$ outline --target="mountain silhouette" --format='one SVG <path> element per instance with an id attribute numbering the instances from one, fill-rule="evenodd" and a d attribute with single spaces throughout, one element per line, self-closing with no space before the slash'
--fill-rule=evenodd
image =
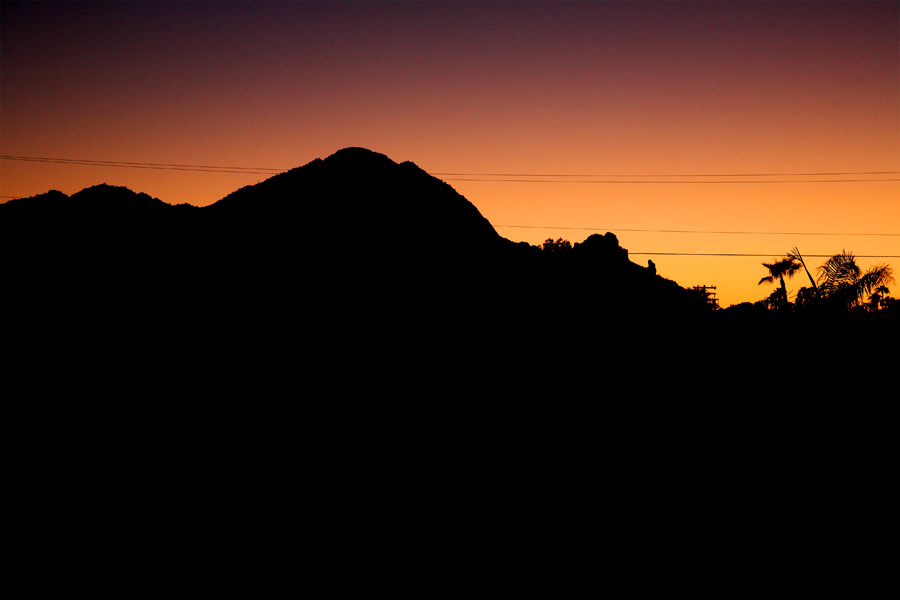
<path id="1" fill-rule="evenodd" d="M 272 177 L 262 183 L 241 188 L 210 206 L 215 215 L 241 213 L 244 218 L 267 217 L 274 213 L 294 216 L 311 235 L 327 235 L 331 242 L 336 239 L 331 230 L 342 231 L 340 238 L 348 241 L 377 245 L 386 249 L 401 249 L 412 244 L 432 248 L 452 244 L 483 249 L 499 243 L 503 240 L 472 204 L 447 184 L 429 175 L 410 161 L 398 164 L 381 154 L 360 148 L 346 148 L 323 160 L 317 159 L 306 165 Z"/>
<path id="2" fill-rule="evenodd" d="M 435 287 L 464 288 L 476 281 L 484 285 L 485 268 L 510 242 L 501 237 L 473 205 L 450 186 L 429 175 L 411 162 L 397 164 L 384 155 L 360 148 L 347 148 L 330 156 L 238 190 L 204 209 L 215 233 L 213 246 L 233 264 L 243 264 L 248 253 L 265 256 L 267 286 L 289 272 L 297 273 L 287 288 L 328 293 L 332 302 L 355 301 L 360 294 L 375 298 L 420 293 Z M 260 264 L 249 265 L 247 276 L 258 279 Z M 240 237 L 230 234 L 239 227 Z"/>
<path id="3" fill-rule="evenodd" d="M 174 206 L 128 189 L 99 185 L 69 196 L 56 191 L 0 205 L 0 250 L 6 260 L 1 311 L 7 317 L 7 339 L 20 358 L 41 357 L 35 364 L 53 364 L 53 379 L 94 389 L 100 397 L 139 394 L 157 400 L 132 406 L 152 422 L 178 423 L 188 446 L 197 431 L 206 431 L 208 417 L 243 420 L 249 398 L 294 398 L 270 407 L 287 423 L 332 413 L 331 394 L 374 400 L 375 393 L 403 402 L 437 391 L 460 402 L 433 410 L 495 418 L 521 409 L 505 403 L 485 407 L 475 400 L 485 394 L 549 399 L 562 384 L 569 393 L 591 398 L 599 378 L 619 379 L 637 356 L 650 366 L 656 385 L 685 386 L 701 348 L 685 349 L 685 339 L 701 344 L 697 324 L 710 318 L 705 299 L 656 273 L 655 267 L 634 264 L 614 234 L 594 235 L 564 250 L 552 252 L 501 237 L 471 203 L 451 187 L 409 162 L 397 164 L 382 154 L 353 147 L 233 192 L 208 207 Z"/>
<path id="4" fill-rule="evenodd" d="M 35 413 L 21 420 L 36 476 L 53 482 L 46 513 L 58 514 L 57 498 L 64 497 L 74 521 L 91 525 L 83 539 L 97 539 L 90 515 L 100 512 L 141 552 L 119 556 L 147 566 L 153 577 L 196 571 L 204 577 L 214 565 L 294 560 L 295 545 L 282 535 L 283 527 L 313 494 L 328 509 L 352 515 L 367 507 L 369 492 L 395 505 L 396 490 L 419 486 L 423 472 L 439 481 L 409 497 L 442 496 L 459 481 L 465 502 L 491 530 L 517 496 L 537 493 L 595 502 L 581 490 L 606 485 L 609 467 L 623 473 L 623 490 L 650 478 L 660 486 L 621 500 L 651 515 L 661 491 L 720 486 L 722 477 L 768 451 L 780 465 L 779 451 L 813 411 L 785 406 L 759 412 L 748 397 L 728 398 L 736 382 L 746 382 L 760 328 L 719 330 L 695 326 L 709 314 L 704 298 L 630 259 L 614 234 L 592 235 L 580 243 L 541 248 L 504 239 L 466 198 L 413 164 L 359 148 L 349 148 L 230 194 L 208 207 L 175 206 L 125 188 L 99 185 L 68 196 L 57 190 L 0 205 L 0 250 L 4 259 L 2 307 L 7 374 L 25 376 L 24 394 L 8 383 L 15 401 Z M 482 509 L 483 492 L 505 488 L 512 472 L 522 485 L 493 510 Z M 530 553 L 530 531 L 516 515 L 502 534 Z M 707 383 L 724 394 L 696 400 L 685 393 Z M 809 366 L 817 355 L 798 352 L 785 372 Z M 787 434 L 770 433 L 770 420 L 782 424 Z M 427 500 L 421 523 L 436 519 Z"/>
<path id="5" fill-rule="evenodd" d="M 348 148 L 237 191 L 202 209 L 185 205 L 176 206 L 124 188 L 99 184 L 69 196 L 56 191 L 0 205 L 5 256 L 14 257 L 20 289 L 39 303 L 61 288 L 78 298 L 131 296 L 132 301 L 168 304 L 163 298 L 176 295 L 225 311 L 250 306 L 292 312 L 300 305 L 317 304 L 316 310 L 365 318 L 386 311 L 393 319 L 443 313 L 533 315 L 537 298 L 544 313 L 573 315 L 580 312 L 664 314 L 705 309 L 695 294 L 630 261 L 613 234 L 593 235 L 567 252 L 552 254 L 503 238 L 467 199 L 411 162 L 396 163 L 384 155 L 361 148 Z"/>

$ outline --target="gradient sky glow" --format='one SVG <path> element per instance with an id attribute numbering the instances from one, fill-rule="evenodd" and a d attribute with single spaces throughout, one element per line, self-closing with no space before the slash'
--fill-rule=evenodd
<path id="1" fill-rule="evenodd" d="M 900 171 L 900 2 L 387 2 L 5 2 L 0 3 L 0 144 L 4 155 L 157 163 L 292 168 L 350 146 L 367 147 L 400 162 L 410 159 L 428 172 L 643 175 Z M 453 181 L 441 176 L 473 203 L 504 237 L 536 243 L 550 237 L 582 241 L 591 231 L 508 228 L 504 225 L 648 229 L 789 232 L 900 233 L 900 182 L 745 184 L 604 184 Z M 69 194 L 99 183 L 122 185 L 172 203 L 207 204 L 267 176 L 67 165 L 1 160 L 0 196 L 31 196 L 54 188 Z M 797 245 L 804 254 L 900 255 L 900 237 L 741 235 L 616 232 L 622 246 L 633 252 L 764 253 L 773 260 Z M 635 263 L 653 259 L 660 274 L 683 285 L 716 284 L 722 305 L 765 298 L 773 288 L 757 286 L 765 258 L 633 256 Z M 887 261 L 900 276 L 900 259 L 860 259 L 861 266 Z M 792 293 L 804 284 L 805 276 L 788 281 Z M 825 260 L 811 257 L 810 268 Z"/>

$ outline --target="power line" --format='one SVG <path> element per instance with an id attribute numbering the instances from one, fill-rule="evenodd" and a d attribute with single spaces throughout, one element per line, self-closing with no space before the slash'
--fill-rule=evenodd
<path id="1" fill-rule="evenodd" d="M 900 171 L 870 171 L 866 172 L 826 172 L 804 173 L 754 173 L 732 174 L 620 174 L 517 174 L 491 173 L 453 173 L 431 172 L 431 175 L 465 176 L 492 177 L 748 177 L 779 176 L 826 176 L 849 175 L 873 175 L 898 174 Z"/>
<path id="2" fill-rule="evenodd" d="M 741 231 L 683 230 L 646 229 L 630 228 L 600 228 L 578 227 L 537 226 L 527 225 L 494 225 L 492 227 L 540 229 L 569 230 L 604 231 L 646 232 L 655 233 L 678 233 L 701 234 L 748 235 L 802 235 L 825 236 L 867 236 L 890 237 L 900 237 L 900 234 L 888 233 L 843 233 L 821 232 L 765 232 Z M 0 195 L 0 198 L 20 199 L 24 197 Z"/>
<path id="3" fill-rule="evenodd" d="M 647 232 L 652 233 L 676 233 L 699 234 L 746 235 L 799 235 L 822 236 L 862 236 L 885 237 L 900 237 L 900 234 L 892 233 L 858 233 L 826 232 L 770 232 L 748 231 L 723 231 L 701 230 L 678 230 L 656 229 L 624 228 L 601 228 L 579 227 L 538 226 L 528 225 L 491 225 L 496 228 L 516 228 L 539 229 L 568 230 L 601 231 Z M 0 198 L 19 199 L 24 197 L 0 195 Z"/>
<path id="4" fill-rule="evenodd" d="M 581 183 L 604 184 L 769 184 L 792 183 L 840 183 L 863 182 L 889 182 L 900 181 L 900 178 L 872 179 L 843 179 L 821 180 L 759 180 L 737 181 L 709 181 L 687 180 L 683 181 L 667 180 L 650 181 L 628 180 L 564 180 L 514 179 L 485 179 L 463 178 L 448 178 L 444 181 L 500 182 L 529 183 Z"/>
<path id="5" fill-rule="evenodd" d="M 274 170 L 265 171 L 243 170 L 228 170 L 232 169 L 245 169 L 241 167 L 219 168 L 221 167 L 204 168 L 189 166 L 182 166 L 147 163 L 118 163 L 110 161 L 100 161 L 65 159 L 52 159 L 36 157 L 18 157 L 2 155 L 0 159 L 21 161 L 75 165 L 147 169 L 202 172 L 225 173 L 255 174 L 272 175 L 279 174 Z"/>
<path id="6" fill-rule="evenodd" d="M 868 235 L 875 236 L 900 236 L 900 234 L 854 234 L 808 233 L 762 232 L 729 232 L 672 230 L 629 229 L 615 228 L 588 228 L 566 227 L 514 226 L 506 226 L 498 225 L 497 227 L 511 227 L 557 229 L 608 231 L 655 232 L 684 233 L 711 233 L 734 234 L 759 234 L 782 235 L 849 235 L 864 236 Z M 628 251 L 629 255 L 691 256 L 743 257 L 769 257 L 784 254 L 782 253 L 749 254 L 743 253 L 687 253 L 665 252 L 634 252 Z M 855 255 L 856 258 L 900 258 L 900 255 Z M 833 255 L 804 254 L 809 258 L 829 258 Z M 24 197 L 0 195 L 0 198 L 20 199 Z"/>
<path id="7" fill-rule="evenodd" d="M 680 256 L 713 256 L 736 257 L 769 257 L 782 255 L 785 253 L 751 254 L 727 253 L 684 253 L 662 252 L 633 252 L 629 251 L 628 255 L 657 255 Z M 900 258 L 900 255 L 854 255 L 855 258 Z M 830 258 L 834 255 L 803 254 L 804 257 L 813 258 Z"/>
<path id="8" fill-rule="evenodd" d="M 89 159 L 71 159 L 39 157 L 4 155 L 0 155 L 1 158 L 17 160 L 70 163 L 79 164 L 118 165 L 151 166 L 195 168 L 220 170 L 218 169 L 263 170 L 281 172 L 288 170 L 263 167 L 216 166 L 204 165 L 190 165 L 180 164 L 158 163 L 131 162 L 123 161 L 109 161 Z"/>
<path id="9" fill-rule="evenodd" d="M 852 233 L 788 232 L 763 232 L 741 231 L 718 231 L 696 230 L 673 230 L 651 229 L 617 228 L 560 227 L 546 226 L 517 225 L 494 225 L 494 227 L 544 229 L 601 231 L 617 231 L 640 232 L 667 233 L 724 234 L 759 235 L 796 235 L 853 236 L 877 236 L 900 237 L 900 234 L 888 233 Z"/>
<path id="10" fill-rule="evenodd" d="M 900 178 L 870 179 L 785 180 L 753 181 L 682 181 L 670 180 L 654 181 L 632 180 L 550 180 L 532 179 L 536 177 L 731 177 L 835 176 L 842 175 L 873 175 L 896 174 L 900 171 L 868 171 L 864 172 L 771 173 L 726 174 L 644 175 L 576 175 L 542 174 L 495 174 L 431 172 L 430 175 L 473 176 L 448 178 L 447 181 L 507 182 L 524 183 L 584 183 L 607 184 L 713 184 L 812 183 L 884 182 L 900 181 Z M 36 162 L 90 166 L 109 166 L 113 167 L 204 172 L 261 174 L 273 175 L 288 170 L 263 167 L 251 167 L 196 165 L 76 159 L 7 155 L 0 155 L 0 159 Z M 529 179 L 491 179 L 483 177 L 529 177 Z"/>
<path id="11" fill-rule="evenodd" d="M 0 155 L 0 159 L 91 166 L 111 166 L 115 167 L 204 172 L 259 174 L 272 175 L 285 170 L 262 167 L 245 167 L 132 162 L 5 155 Z M 432 175 L 469 175 L 499 177 L 711 177 L 812 176 L 869 175 L 900 173 L 896 171 L 869 171 L 863 172 L 772 173 L 721 174 L 655 175 L 584 175 L 516 174 L 428 173 Z M 566 227 L 515 225 L 498 225 L 494 227 L 573 230 L 672 233 L 726 234 L 747 235 L 776 235 L 875 236 L 900 237 L 900 234 L 880 233 L 787 232 L 708 231 L 704 230 L 672 230 L 650 229 Z M 765 181 L 679 181 L 589 180 L 567 181 L 552 180 L 468 179 L 447 179 L 451 181 L 497 181 L 531 183 L 614 183 L 643 184 L 662 183 L 670 184 L 679 183 L 703 184 L 716 183 L 839 183 L 875 181 L 900 181 L 900 179 L 797 180 Z M 9 199 L 20 199 L 20 196 L 0 196 Z M 721 254 L 709 254 L 713 256 L 725 256 Z M 753 255 L 733 255 L 738 256 L 757 256 Z"/>

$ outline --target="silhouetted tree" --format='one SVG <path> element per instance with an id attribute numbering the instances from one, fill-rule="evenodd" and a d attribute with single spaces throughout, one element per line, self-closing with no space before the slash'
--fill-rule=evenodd
<path id="1" fill-rule="evenodd" d="M 568 240 L 561 238 L 555 241 L 551 238 L 549 238 L 543 242 L 541 249 L 545 252 L 564 252 L 572 249 L 572 245 Z"/>
<path id="2" fill-rule="evenodd" d="M 878 312 L 883 305 L 890 291 L 886 286 L 882 285 L 873 291 L 869 299 L 868 306 L 868 310 L 871 312 Z"/>
<path id="3" fill-rule="evenodd" d="M 783 293 L 781 288 L 775 288 L 770 295 L 765 298 L 754 303 L 754 306 L 762 307 L 768 310 L 776 310 L 781 311 L 783 307 Z"/>
<path id="4" fill-rule="evenodd" d="M 798 291 L 795 298 L 794 305 L 797 310 L 806 310 L 813 306 L 817 297 L 816 289 L 809 287 L 801 287 Z"/>
<path id="5" fill-rule="evenodd" d="M 765 283 L 773 283 L 778 279 L 780 282 L 781 300 L 779 303 L 779 308 L 785 311 L 789 309 L 789 302 L 784 277 L 791 278 L 801 267 L 801 263 L 796 262 L 792 257 L 789 256 L 780 260 L 769 263 L 762 263 L 762 265 L 768 269 L 769 275 L 761 279 L 758 283 L 758 285 Z"/>
<path id="6" fill-rule="evenodd" d="M 894 283 L 893 272 L 889 265 L 881 264 L 870 267 L 864 274 L 857 264 L 852 253 L 842 249 L 842 252 L 831 257 L 819 269 L 818 287 L 820 295 L 833 307 L 849 310 L 860 306 L 864 297 L 870 295 L 881 287 L 885 287 L 889 283 Z"/>

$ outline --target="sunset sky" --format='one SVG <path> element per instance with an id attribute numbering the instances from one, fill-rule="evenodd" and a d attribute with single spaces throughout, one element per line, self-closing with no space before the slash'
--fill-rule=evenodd
<path id="1" fill-rule="evenodd" d="M 636 263 L 656 262 L 658 273 L 683 285 L 715 284 L 722 306 L 765 298 L 773 288 L 756 284 L 766 273 L 760 262 L 778 258 L 796 245 L 804 255 L 832 255 L 845 248 L 859 255 L 900 256 L 900 2 L 189 2 L 1 2 L 0 7 L 0 152 L 3 156 L 145 163 L 290 169 L 350 146 L 366 147 L 399 162 L 410 160 L 454 186 L 507 238 L 536 244 L 549 237 L 581 241 L 591 234 L 613 231 Z M 174 204 L 209 205 L 239 187 L 266 179 L 264 174 L 94 166 L 0 159 L 0 201 L 56 190 L 70 194 L 99 183 L 124 186 Z M 630 231 L 626 229 L 740 232 L 838 233 L 842 235 L 780 235 Z M 652 252 L 766 254 L 762 257 L 640 255 Z M 891 263 L 900 281 L 899 258 L 860 258 L 860 266 Z M 523 174 L 536 182 L 459 180 L 505 178 L 476 174 Z M 808 282 L 803 274 L 787 282 L 791 294 Z M 826 259 L 809 258 L 811 269 Z M 899 298 L 900 283 L 890 289 Z"/>

